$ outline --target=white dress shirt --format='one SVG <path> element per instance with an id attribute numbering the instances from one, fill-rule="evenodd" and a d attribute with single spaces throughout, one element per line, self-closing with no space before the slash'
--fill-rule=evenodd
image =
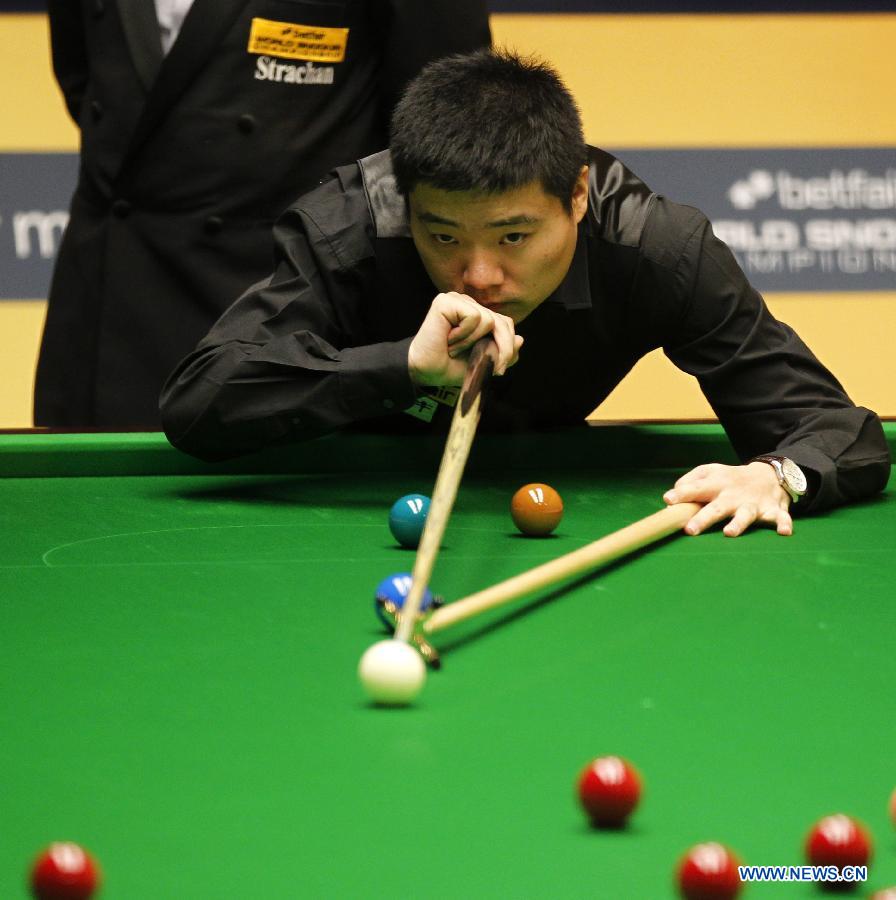
<path id="1" fill-rule="evenodd" d="M 192 4 L 193 0 L 155 0 L 155 4 L 160 30 L 163 52 L 167 54 L 177 37 L 184 19 Z"/>

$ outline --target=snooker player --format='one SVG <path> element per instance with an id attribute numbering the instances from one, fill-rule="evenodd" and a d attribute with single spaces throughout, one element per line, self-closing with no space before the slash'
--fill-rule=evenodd
<path id="1" fill-rule="evenodd" d="M 879 492 L 889 477 L 889 453 L 878 416 L 853 404 L 839 383 L 789 327 L 774 318 L 702 213 L 656 194 L 610 154 L 585 144 L 576 103 L 550 66 L 504 52 L 482 51 L 433 62 L 409 85 L 393 116 L 390 149 L 340 169 L 292 205 L 274 227 L 278 263 L 273 274 L 238 299 L 169 378 L 160 399 L 164 427 L 173 445 L 202 458 L 220 458 L 365 423 L 408 431 L 441 428 L 447 421 L 445 388 L 461 384 L 469 348 L 484 335 L 493 335 L 500 356 L 481 428 L 506 431 L 580 425 L 643 355 L 660 346 L 677 367 L 695 376 L 744 464 L 705 464 L 684 475 L 663 497 L 667 503 L 695 501 L 705 505 L 684 529 L 694 535 L 723 520 L 725 533 L 733 537 L 759 521 L 791 534 L 791 509 L 814 512 Z"/>

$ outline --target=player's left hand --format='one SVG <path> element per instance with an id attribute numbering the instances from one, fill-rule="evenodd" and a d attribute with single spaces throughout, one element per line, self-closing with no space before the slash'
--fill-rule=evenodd
<path id="1" fill-rule="evenodd" d="M 701 465 L 681 477 L 663 497 L 665 503 L 698 502 L 706 505 L 683 527 L 686 534 L 697 535 L 719 522 L 730 517 L 723 529 L 724 534 L 735 538 L 756 522 L 774 525 L 779 535 L 792 535 L 793 525 L 789 511 L 790 497 L 779 483 L 772 467 L 762 461 L 745 465 L 733 466 L 718 464 Z"/>

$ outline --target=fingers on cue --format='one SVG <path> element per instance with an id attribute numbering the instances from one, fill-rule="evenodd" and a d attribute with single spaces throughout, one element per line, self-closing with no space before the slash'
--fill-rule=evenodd
<path id="1" fill-rule="evenodd" d="M 732 510 L 727 509 L 716 502 L 709 502 L 696 514 L 688 521 L 684 527 L 685 533 L 689 535 L 698 535 L 718 522 L 727 515 L 731 514 Z"/>
<path id="2" fill-rule="evenodd" d="M 732 518 L 723 528 L 723 533 L 728 537 L 738 537 L 758 521 L 774 525 L 779 535 L 788 536 L 792 534 L 792 517 L 787 509 L 779 509 L 761 514 L 758 506 L 751 501 L 740 505 L 734 510 Z M 709 503 L 685 525 L 684 531 L 690 535 L 698 535 L 727 516 L 732 514 L 732 510 L 716 503 Z"/>
<path id="3" fill-rule="evenodd" d="M 783 508 L 778 510 L 775 521 L 776 530 L 779 535 L 785 536 L 789 536 L 793 534 L 793 520 L 788 509 Z"/>
<path id="4" fill-rule="evenodd" d="M 473 301 L 469 300 L 470 307 L 464 322 L 469 321 L 470 325 L 461 338 L 453 342 L 449 341 L 449 355 L 454 358 L 461 356 L 468 352 L 477 341 L 486 336 L 495 332 L 496 316 L 492 311 L 480 306 Z"/>
<path id="5" fill-rule="evenodd" d="M 456 357 L 466 351 L 476 341 L 474 336 L 483 324 L 483 314 L 488 312 L 468 298 L 458 294 L 446 294 L 439 297 L 436 302 L 439 303 L 438 311 L 452 326 L 448 334 L 449 356 Z"/>
<path id="6" fill-rule="evenodd" d="M 518 347 L 516 343 L 513 324 L 512 320 L 505 316 L 496 315 L 492 334 L 498 350 L 498 360 L 495 370 L 495 375 L 503 375 L 509 367 L 516 362 L 518 355 Z"/>
<path id="7" fill-rule="evenodd" d="M 704 464 L 697 467 L 678 478 L 671 489 L 664 494 L 663 498 L 666 503 L 671 504 L 683 502 L 704 502 L 710 500 L 715 492 L 711 490 L 707 480 L 714 472 L 716 468 L 715 464 Z"/>
<path id="8" fill-rule="evenodd" d="M 723 533 L 729 537 L 736 537 L 740 535 L 756 521 L 759 516 L 758 507 L 753 503 L 746 503 L 739 506 L 736 510 L 732 519 L 727 523 L 723 529 Z"/>
<path id="9" fill-rule="evenodd" d="M 448 343 L 449 355 L 454 356 L 461 352 L 461 348 L 478 323 L 470 317 L 462 318 L 458 324 L 453 326 L 448 333 Z"/>
<path id="10" fill-rule="evenodd" d="M 674 487 L 663 495 L 663 500 L 669 505 L 687 502 L 696 502 L 705 503 L 713 500 L 719 492 L 712 489 L 712 485 L 704 480 L 693 483 L 682 483 L 680 479 Z"/>

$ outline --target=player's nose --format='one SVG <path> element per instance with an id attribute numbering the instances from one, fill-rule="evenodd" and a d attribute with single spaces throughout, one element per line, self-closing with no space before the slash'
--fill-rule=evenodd
<path id="1" fill-rule="evenodd" d="M 466 260 L 463 270 L 463 281 L 468 293 L 472 291 L 475 292 L 484 291 L 502 284 L 504 280 L 504 274 L 500 265 L 493 259 L 486 254 L 478 253 L 472 255 Z"/>

